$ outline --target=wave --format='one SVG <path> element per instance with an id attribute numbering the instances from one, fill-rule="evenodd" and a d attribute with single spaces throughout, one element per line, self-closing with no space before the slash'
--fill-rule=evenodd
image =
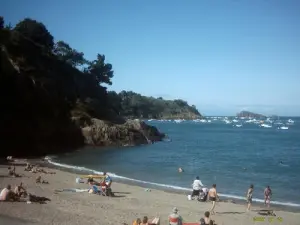
<path id="1" fill-rule="evenodd" d="M 163 188 L 167 188 L 180 191 L 192 191 L 192 189 L 188 188 L 171 185 L 145 181 L 126 177 L 115 174 L 116 173 L 107 172 L 108 175 L 112 177 L 117 179 L 130 181 L 141 184 L 145 184 L 153 186 L 155 186 Z M 103 175 L 103 172 L 83 167 L 67 164 L 60 163 L 53 161 L 53 157 L 48 156 L 44 158 L 47 162 L 58 167 L 60 167 L 75 170 L 77 171 L 90 173 L 99 175 Z M 272 201 L 272 204 L 286 206 L 296 207 L 300 207 L 300 204 L 299 204 L 288 202 Z M 234 195 L 227 194 L 223 194 L 219 193 L 219 196 L 227 198 L 231 198 L 241 200 L 245 200 L 245 197 Z M 253 198 L 253 201 L 257 202 L 264 203 L 264 200 L 262 199 Z"/>

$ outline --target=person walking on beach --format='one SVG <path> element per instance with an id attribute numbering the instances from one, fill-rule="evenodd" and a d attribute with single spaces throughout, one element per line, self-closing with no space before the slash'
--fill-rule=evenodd
<path id="1" fill-rule="evenodd" d="M 272 191 L 270 187 L 271 186 L 267 186 L 264 191 L 264 204 L 268 206 L 269 209 L 270 206 L 270 200 L 272 195 Z"/>
<path id="2" fill-rule="evenodd" d="M 203 185 L 199 178 L 199 176 L 197 176 L 192 185 L 193 190 L 192 193 L 191 197 L 192 199 L 195 195 L 196 196 L 198 197 L 201 189 L 202 189 Z"/>
<path id="3" fill-rule="evenodd" d="M 210 212 L 212 216 L 215 212 L 214 211 L 217 198 L 219 198 L 217 192 L 216 188 L 216 184 L 213 184 L 208 193 L 209 199 L 211 202 L 212 200 L 212 207 L 210 211 Z"/>
<path id="4" fill-rule="evenodd" d="M 248 205 L 247 206 L 247 211 L 250 211 L 251 206 L 252 202 L 252 197 L 254 188 L 253 184 L 251 184 L 247 192 L 246 198 L 247 200 Z"/>

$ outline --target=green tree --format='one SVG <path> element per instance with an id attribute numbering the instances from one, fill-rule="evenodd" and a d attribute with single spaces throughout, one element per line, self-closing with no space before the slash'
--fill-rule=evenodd
<path id="1" fill-rule="evenodd" d="M 97 57 L 97 59 L 91 62 L 90 62 L 88 67 L 85 71 L 95 76 L 97 80 L 98 84 L 103 83 L 110 85 L 112 85 L 112 83 L 111 79 L 112 79 L 114 75 L 114 71 L 112 69 L 112 65 L 108 63 L 105 63 L 105 55 L 98 54 Z"/>
<path id="2" fill-rule="evenodd" d="M 81 66 L 86 63 L 86 59 L 84 57 L 84 53 L 83 53 L 71 48 L 66 42 L 62 41 L 58 41 L 55 45 L 53 51 L 53 52 L 58 58 L 58 59 L 67 63 L 74 67 Z"/>
<path id="3" fill-rule="evenodd" d="M 54 45 L 53 37 L 47 29 L 45 25 L 42 23 L 35 20 L 29 18 L 25 18 L 25 19 L 21 21 L 15 26 L 14 30 L 19 32 L 25 36 L 25 37 L 29 38 L 35 42 L 48 48 L 52 50 Z"/>

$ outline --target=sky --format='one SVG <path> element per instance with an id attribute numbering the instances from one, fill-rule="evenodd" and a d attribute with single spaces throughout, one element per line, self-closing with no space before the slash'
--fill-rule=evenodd
<path id="1" fill-rule="evenodd" d="M 91 0 L 87 1 L 75 0 L 30 1 L 12 0 L 1 0 L 0 15 L 4 16 L 6 23 L 10 22 L 14 25 L 26 16 L 44 23 L 56 41 L 63 40 L 79 51 L 84 52 L 87 59 L 92 60 L 98 53 L 105 54 L 107 62 L 112 64 L 115 72 L 112 85 L 109 89 L 117 91 L 130 90 L 144 95 L 172 99 L 183 99 L 196 106 L 203 115 L 233 115 L 242 110 L 247 110 L 268 115 L 300 116 L 300 47 L 300 0 L 217 0 L 213 1 L 205 0 L 162 0 Z"/>

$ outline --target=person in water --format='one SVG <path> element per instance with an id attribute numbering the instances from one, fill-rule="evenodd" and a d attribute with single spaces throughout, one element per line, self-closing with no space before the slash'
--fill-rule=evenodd
<path id="1" fill-rule="evenodd" d="M 246 198 L 247 202 L 247 211 L 251 211 L 250 210 L 252 203 L 252 197 L 254 188 L 253 184 L 251 184 L 247 192 Z"/>
<path id="2" fill-rule="evenodd" d="M 269 209 L 270 206 L 270 202 L 272 194 L 272 190 L 271 190 L 270 186 L 267 186 L 264 191 L 264 204 L 268 206 Z"/>
<path id="3" fill-rule="evenodd" d="M 217 192 L 216 188 L 216 184 L 213 184 L 208 193 L 209 199 L 211 202 L 212 200 L 212 207 L 210 211 L 210 212 L 212 216 L 215 212 L 214 211 L 217 198 L 219 198 Z"/>
<path id="4" fill-rule="evenodd" d="M 180 173 L 184 172 L 184 171 L 180 166 L 178 169 L 179 174 Z"/>

